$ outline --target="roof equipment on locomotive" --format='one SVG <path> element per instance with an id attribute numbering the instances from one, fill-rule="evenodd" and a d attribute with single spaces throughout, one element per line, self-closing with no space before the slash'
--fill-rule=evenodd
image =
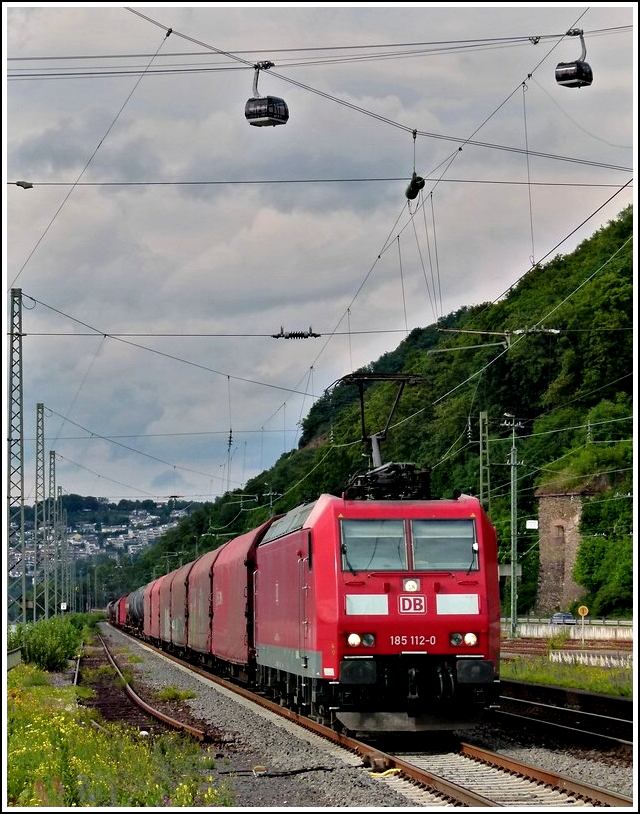
<path id="1" fill-rule="evenodd" d="M 567 87 L 580 87 L 592 85 L 593 75 L 591 67 L 584 61 L 586 56 L 586 47 L 584 41 L 582 29 L 571 29 L 567 32 L 567 36 L 579 36 L 582 46 L 582 52 L 579 60 L 572 62 L 560 63 L 556 66 L 555 73 L 556 81 L 561 85 Z"/>
<path id="2" fill-rule="evenodd" d="M 273 96 L 260 96 L 258 89 L 258 82 L 259 70 L 273 67 L 274 63 L 267 61 L 262 61 L 254 65 L 255 72 L 253 86 L 253 97 L 247 100 L 245 107 L 245 117 L 251 125 L 260 127 L 286 124 L 289 118 L 289 111 L 286 103 L 283 99 Z"/>

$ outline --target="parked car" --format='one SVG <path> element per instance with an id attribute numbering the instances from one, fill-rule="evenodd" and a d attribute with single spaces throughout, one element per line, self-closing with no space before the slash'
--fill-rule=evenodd
<path id="1" fill-rule="evenodd" d="M 550 623 L 554 625 L 576 625 L 576 617 L 570 613 L 565 613 L 559 612 L 551 615 Z"/>

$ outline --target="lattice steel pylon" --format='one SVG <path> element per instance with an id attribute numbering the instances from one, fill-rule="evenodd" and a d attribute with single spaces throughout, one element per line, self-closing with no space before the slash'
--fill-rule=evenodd
<path id="1" fill-rule="evenodd" d="M 70 607 L 70 575 L 69 548 L 66 531 L 67 523 L 67 513 L 62 504 L 62 488 L 58 485 L 57 490 L 58 518 L 58 534 L 60 542 L 61 558 L 61 584 L 60 589 L 61 600 L 60 605 L 61 611 L 68 611 Z"/>
<path id="2" fill-rule="evenodd" d="M 60 553 L 56 490 L 55 467 L 55 451 L 50 449 L 49 456 L 49 476 L 48 491 L 47 514 L 47 527 L 49 531 L 49 538 L 53 547 L 53 590 L 52 594 L 53 602 L 53 613 L 57 616 L 59 608 L 59 596 L 60 586 L 59 582 L 60 560 Z"/>
<path id="3" fill-rule="evenodd" d="M 34 603 L 34 620 L 48 617 L 48 598 L 49 594 L 48 573 L 48 558 L 47 531 L 45 515 L 45 466 L 44 443 L 44 404 L 38 402 L 36 412 L 36 466 L 35 489 L 34 524 L 34 562 L 33 581 Z"/>
<path id="4" fill-rule="evenodd" d="M 8 461 L 7 562 L 7 619 L 9 623 L 20 621 L 25 625 L 27 620 L 26 581 L 25 513 L 24 508 L 24 446 L 23 421 L 22 314 L 22 289 L 11 289 L 11 319 L 9 381 L 8 385 L 9 403 Z"/>

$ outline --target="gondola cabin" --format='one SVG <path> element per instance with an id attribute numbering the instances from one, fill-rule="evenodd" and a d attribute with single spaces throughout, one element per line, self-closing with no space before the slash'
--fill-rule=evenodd
<path id="1" fill-rule="evenodd" d="M 250 125 L 261 127 L 281 125 L 287 123 L 289 116 L 289 111 L 286 103 L 283 99 L 272 96 L 250 98 L 246 103 L 245 108 L 245 116 Z"/>
<path id="2" fill-rule="evenodd" d="M 592 84 L 593 78 L 592 70 L 588 63 L 579 60 L 574 62 L 560 63 L 556 66 L 555 73 L 555 77 L 558 84 L 569 88 L 588 86 Z"/>
<path id="3" fill-rule="evenodd" d="M 567 36 L 579 36 L 582 48 L 581 54 L 579 59 L 573 62 L 561 62 L 556 66 L 555 77 L 558 84 L 569 88 L 588 86 L 592 84 L 593 78 L 592 68 L 585 62 L 586 54 L 586 48 L 583 36 L 583 31 L 579 29 L 572 29 L 567 32 Z"/>

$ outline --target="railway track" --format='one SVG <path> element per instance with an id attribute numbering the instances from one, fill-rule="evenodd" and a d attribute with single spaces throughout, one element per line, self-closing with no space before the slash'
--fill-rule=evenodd
<path id="1" fill-rule="evenodd" d="M 318 738 L 329 747 L 342 752 L 352 761 L 356 757 L 375 775 L 414 804 L 419 806 L 452 805 L 487 807 L 519 806 L 564 807 L 591 805 L 625 807 L 634 805 L 631 799 L 579 781 L 531 766 L 468 744 L 460 744 L 458 748 L 436 753 L 412 752 L 385 752 L 372 745 L 333 731 L 273 702 L 234 685 L 145 644 L 161 658 L 168 659 L 206 678 L 221 691 L 243 699 L 244 703 L 260 706 L 262 715 L 273 715 L 303 729 L 307 738 Z M 209 737 L 202 728 L 203 738 Z M 151 706 L 145 702 L 148 712 Z"/>
<path id="2" fill-rule="evenodd" d="M 75 683 L 91 687 L 95 695 L 88 699 L 80 699 L 79 703 L 97 710 L 102 721 L 119 723 L 138 730 L 143 735 L 153 735 L 172 730 L 183 731 L 203 742 L 212 740 L 212 733 L 186 721 L 184 710 L 181 717 L 174 717 L 161 709 L 159 704 L 154 705 L 146 702 L 136 694 L 118 665 L 106 642 L 98 635 L 98 646 L 85 647 L 85 651 L 79 661 Z"/>
<path id="3" fill-rule="evenodd" d="M 467 744 L 462 743 L 459 751 L 430 755 L 419 753 L 402 753 L 394 756 L 395 764 L 403 767 L 403 772 L 417 778 L 416 769 L 420 774 L 420 783 L 426 782 L 465 805 L 488 807 L 559 807 L 588 806 L 633 807 L 633 800 L 555 773 L 546 771 Z"/>
<path id="4" fill-rule="evenodd" d="M 611 698 L 601 702 L 600 712 L 580 707 L 580 695 L 557 688 L 537 687 L 524 684 L 521 688 L 509 687 L 508 694 L 501 695 L 498 709 L 492 711 L 492 720 L 514 727 L 522 727 L 524 721 L 528 730 L 580 743 L 584 746 L 588 742 L 600 748 L 615 747 L 631 752 L 633 745 L 633 704 L 631 700 Z"/>

